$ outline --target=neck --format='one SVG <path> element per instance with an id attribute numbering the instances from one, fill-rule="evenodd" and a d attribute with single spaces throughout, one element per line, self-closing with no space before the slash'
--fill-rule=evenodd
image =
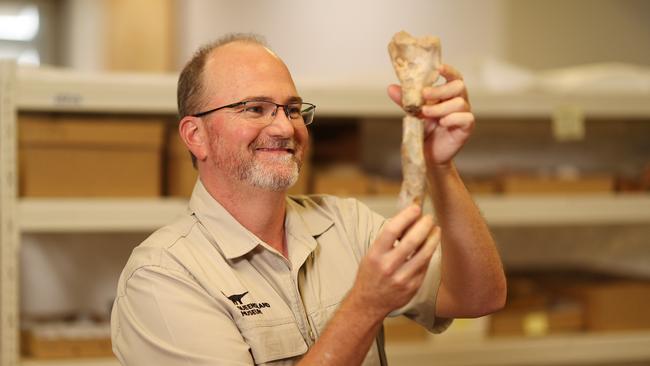
<path id="1" fill-rule="evenodd" d="M 286 209 L 285 191 L 276 192 L 265 190 L 256 187 L 252 187 L 240 182 L 229 184 L 221 181 L 217 182 L 207 177 L 202 176 L 201 180 L 209 193 L 215 199 L 243 226 L 287 258 L 287 252 L 285 242 L 284 224 Z"/>

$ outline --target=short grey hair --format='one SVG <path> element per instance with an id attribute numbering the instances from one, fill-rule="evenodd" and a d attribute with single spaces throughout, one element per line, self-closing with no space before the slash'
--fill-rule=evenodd
<path id="1" fill-rule="evenodd" d="M 178 80 L 177 91 L 177 103 L 179 116 L 180 118 L 200 112 L 203 94 L 205 90 L 205 86 L 202 78 L 205 64 L 212 51 L 224 45 L 235 42 L 245 42 L 258 44 L 267 48 L 267 43 L 263 37 L 259 35 L 251 33 L 230 33 L 214 41 L 204 45 L 198 49 L 190 60 L 184 67 L 181 72 Z"/>

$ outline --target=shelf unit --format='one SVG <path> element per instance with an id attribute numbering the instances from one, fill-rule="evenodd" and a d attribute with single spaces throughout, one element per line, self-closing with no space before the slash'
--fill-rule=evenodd
<path id="1" fill-rule="evenodd" d="M 396 343 L 386 345 L 389 364 L 394 365 L 427 366 L 433 363 L 440 366 L 508 366 L 537 365 L 541 366 L 555 364 L 589 365 L 594 363 L 601 364 L 613 364 L 650 359 L 650 332 L 621 333 L 572 336 L 562 336 L 521 339 L 500 339 L 471 342 L 440 342 Z M 74 360 L 23 360 L 22 366 L 120 366 L 116 359 L 76 359 Z"/>
<path id="2" fill-rule="evenodd" d="M 113 360 L 59 361 L 18 361 L 18 257 L 21 233 L 56 232 L 105 232 L 150 231 L 170 221 L 185 209 L 186 201 L 181 199 L 22 199 L 17 197 L 17 134 L 16 117 L 18 111 L 52 111 L 108 113 L 175 114 L 176 75 L 116 74 L 85 73 L 61 70 L 16 67 L 13 62 L 1 61 L 0 69 L 0 236 L 2 240 L 0 250 L 0 366 L 31 365 L 115 365 Z M 611 195 L 573 196 L 477 196 L 477 202 L 490 225 L 501 226 L 536 225 L 650 223 L 650 195 Z M 452 347 L 433 344 L 392 346 L 391 353 L 396 360 L 424 360 L 431 357 L 442 360 L 442 364 L 480 364 L 503 350 L 522 358 L 518 364 L 553 364 L 567 360 L 549 357 L 550 353 L 567 349 L 566 344 L 574 345 L 571 352 L 576 361 L 585 360 L 587 352 L 598 355 L 611 348 L 613 360 L 647 360 L 650 356 L 650 333 L 635 333 L 622 335 L 585 335 L 565 339 L 488 341 L 475 345 L 459 344 Z M 540 93 L 494 94 L 479 90 L 472 93 L 473 108 L 477 117 L 548 117 L 557 109 L 568 105 L 582 109 L 586 116 L 606 117 L 613 116 L 648 120 L 650 116 L 649 96 L 631 95 L 606 96 L 592 95 L 557 95 Z M 401 116 L 401 111 L 386 98 L 383 86 L 351 88 L 347 86 L 306 84 L 300 89 L 304 97 L 318 103 L 318 115 L 333 117 Z M 395 212 L 395 197 L 360 197 L 362 201 L 380 213 L 389 216 Z M 620 345 L 637 351 L 626 354 L 613 352 Z M 464 353 L 471 354 L 474 361 L 468 361 Z"/>
<path id="3" fill-rule="evenodd" d="M 433 364 L 443 366 L 512 366 L 535 365 L 539 366 L 554 365 L 617 365 L 650 360 L 650 331 L 578 335 L 550 336 L 539 338 L 506 338 L 469 342 L 457 341 L 392 344 L 387 345 L 387 356 L 390 365 L 401 365 L 424 366 Z"/>
<path id="4" fill-rule="evenodd" d="M 19 227 L 22 232 L 148 231 L 159 228 L 184 212 L 187 202 L 183 199 L 30 199 L 21 199 L 18 204 Z M 613 224 L 633 224 L 650 222 L 650 195 L 619 195 L 553 196 L 549 197 L 531 196 L 476 196 L 475 199 L 490 226 L 504 226 L 533 225 L 537 226 L 608 223 Z M 397 211 L 397 201 L 395 197 L 382 197 L 365 196 L 357 198 L 372 209 L 386 217 L 394 215 Z M 424 210 L 432 211 L 428 202 Z"/>
<path id="5" fill-rule="evenodd" d="M 115 358 L 94 358 L 90 359 L 65 359 L 55 360 L 57 359 L 49 360 L 33 360 L 25 359 L 21 361 L 21 366 L 120 366 L 119 361 Z"/>

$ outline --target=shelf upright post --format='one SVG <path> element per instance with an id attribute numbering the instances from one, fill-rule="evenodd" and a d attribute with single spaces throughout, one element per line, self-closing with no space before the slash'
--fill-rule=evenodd
<path id="1" fill-rule="evenodd" d="M 19 357 L 18 300 L 18 261 L 19 229 L 17 219 L 17 158 L 16 93 L 16 62 L 8 60 L 0 60 L 0 366 L 18 366 Z"/>

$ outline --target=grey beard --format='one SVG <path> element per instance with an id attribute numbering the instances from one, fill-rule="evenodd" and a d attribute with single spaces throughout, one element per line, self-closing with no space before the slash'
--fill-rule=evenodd
<path id="1" fill-rule="evenodd" d="M 255 187 L 272 191 L 277 192 L 285 190 L 294 185 L 298 180 L 300 168 L 297 160 L 292 156 L 286 156 L 281 158 L 282 160 L 286 160 L 285 164 L 291 164 L 290 171 L 288 172 L 284 171 L 280 172 L 273 171 L 273 169 L 269 169 L 256 161 L 252 165 L 247 171 L 243 180 Z"/>

